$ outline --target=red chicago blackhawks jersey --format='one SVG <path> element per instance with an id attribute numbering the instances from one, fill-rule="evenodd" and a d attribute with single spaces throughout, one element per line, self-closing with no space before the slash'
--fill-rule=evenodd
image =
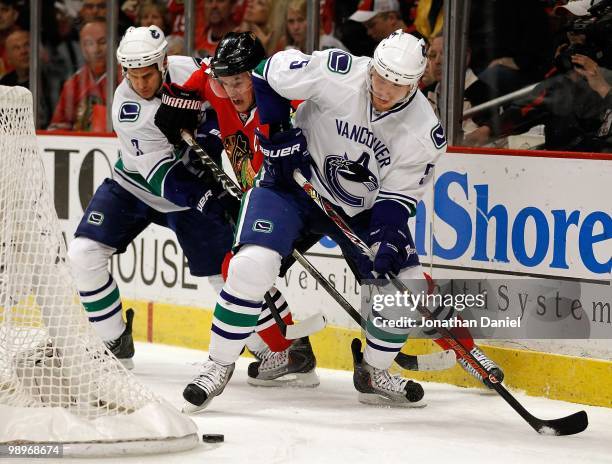
<path id="1" fill-rule="evenodd" d="M 245 192 L 253 186 L 254 179 L 262 165 L 263 157 L 262 153 L 254 148 L 254 131 L 260 125 L 258 113 L 254 106 L 249 113 L 238 113 L 229 98 L 221 98 L 212 90 L 210 82 L 211 77 L 206 71 L 208 66 L 203 62 L 201 68 L 194 72 L 183 86 L 189 89 L 199 91 L 202 98 L 210 103 L 217 114 L 221 136 L 225 150 L 242 188 Z M 264 126 L 259 129 L 267 135 L 268 127 Z"/>

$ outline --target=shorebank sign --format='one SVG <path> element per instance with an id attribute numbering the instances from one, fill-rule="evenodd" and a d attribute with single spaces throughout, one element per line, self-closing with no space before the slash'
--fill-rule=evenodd
<path id="1" fill-rule="evenodd" d="M 435 169 L 431 188 L 418 207 L 416 218 L 411 220 L 411 228 L 422 263 L 435 277 L 451 277 L 456 273 L 495 276 L 500 274 L 557 276 L 610 282 L 612 262 L 612 161 L 522 156 L 482 155 L 453 153 L 443 156 Z M 119 154 L 118 139 L 111 137 L 76 137 L 41 135 L 38 139 L 59 218 L 67 240 L 71 238 L 92 194 L 105 177 L 112 176 L 112 167 Z M 189 304 L 202 300 L 202 288 L 198 289 L 198 280 L 190 275 L 180 248 L 172 233 L 155 226 L 142 233 L 125 254 L 112 260 L 124 293 L 132 297 Z M 350 301 L 358 301 L 359 290 L 350 271 L 339 256 L 339 249 L 331 240 L 325 239 L 311 250 L 310 259 Z M 305 271 L 296 265 L 280 285 L 313 305 L 320 301 L 333 304 Z"/>

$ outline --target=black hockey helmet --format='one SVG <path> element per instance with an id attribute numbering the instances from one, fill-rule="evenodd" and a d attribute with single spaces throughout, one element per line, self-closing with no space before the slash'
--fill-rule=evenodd
<path id="1" fill-rule="evenodd" d="M 210 63 L 210 67 L 215 77 L 230 76 L 253 70 L 266 56 L 265 50 L 261 42 L 253 32 L 228 32 L 222 39 L 218 45 L 215 54 Z"/>

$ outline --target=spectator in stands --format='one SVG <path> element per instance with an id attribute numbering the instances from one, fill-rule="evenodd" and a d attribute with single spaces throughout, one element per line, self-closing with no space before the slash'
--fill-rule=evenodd
<path id="1" fill-rule="evenodd" d="M 228 32 L 233 31 L 237 26 L 232 17 L 232 11 L 237 0 L 204 0 L 204 10 L 207 23 L 202 34 L 196 36 L 195 43 L 195 47 L 200 57 L 213 56 L 220 39 Z"/>
<path id="2" fill-rule="evenodd" d="M 167 55 L 181 55 L 185 53 L 185 45 L 184 38 L 180 35 L 171 33 L 172 27 L 166 5 L 157 0 L 144 0 L 138 3 L 135 20 L 136 26 L 141 27 L 147 27 L 153 25 L 157 26 L 164 31 L 168 44 Z"/>
<path id="3" fill-rule="evenodd" d="M 443 55 L 444 51 L 443 46 L 444 40 L 441 32 L 438 35 L 432 38 L 430 46 L 428 50 L 428 65 L 430 74 L 436 82 L 424 91 L 434 110 L 439 118 L 441 117 L 439 109 L 441 101 Z M 470 56 L 471 52 L 468 47 L 466 61 L 467 67 L 465 71 L 463 111 L 485 102 L 488 92 L 485 84 L 479 80 L 473 71 L 470 67 Z M 474 118 L 477 120 L 468 119 L 464 120 L 462 125 L 463 131 L 469 133 L 477 129 L 479 125 L 487 121 L 488 114 Z"/>
<path id="4" fill-rule="evenodd" d="M 79 15 L 83 24 L 91 22 L 97 19 L 106 18 L 107 0 L 84 0 L 80 10 Z"/>
<path id="5" fill-rule="evenodd" d="M 577 53 L 572 54 L 572 49 L 568 49 L 558 57 L 559 66 L 569 66 L 567 72 L 559 72 L 536 86 L 529 96 L 515 102 L 502 113 L 500 128 L 484 125 L 466 136 L 466 142 L 472 144 L 485 142 L 493 138 L 522 133 L 537 125 L 544 124 L 545 144 L 543 148 L 551 150 L 601 152 L 612 152 L 612 72 L 600 66 L 597 62 L 601 54 L 585 55 Z M 561 60 L 567 63 L 562 65 Z"/>
<path id="6" fill-rule="evenodd" d="M 0 85 L 11 86 L 21 86 L 30 89 L 30 82 L 29 78 L 30 68 L 30 43 L 29 32 L 22 30 L 14 30 L 6 39 L 6 45 L 7 59 L 13 70 L 0 79 Z M 41 128 L 47 126 L 49 119 L 50 107 L 50 94 L 48 90 L 46 70 L 43 68 L 40 72 L 40 85 L 38 99 L 37 126 Z"/>
<path id="7" fill-rule="evenodd" d="M 305 48 L 307 27 L 306 17 L 307 11 L 307 0 L 290 0 L 287 6 L 286 23 L 286 35 L 285 40 L 286 44 L 286 48 L 293 48 L 298 49 L 304 52 Z M 348 51 L 342 42 L 333 36 L 328 34 L 324 34 L 322 27 L 319 43 L 319 50 L 323 50 L 331 48 L 337 48 Z"/>
<path id="8" fill-rule="evenodd" d="M 106 128 L 106 58 L 107 46 L 105 21 L 96 20 L 84 25 L 80 32 L 80 42 L 85 65 L 80 69 L 64 84 L 58 105 L 54 112 L 49 130 L 66 130 L 96 132 L 104 132 L 111 128 Z"/>
<path id="9" fill-rule="evenodd" d="M 553 57 L 552 36 L 549 27 L 549 22 L 545 7 L 545 2 L 534 0 L 472 0 L 471 6 L 469 40 L 472 46 L 472 67 L 478 75 L 492 90 L 489 99 L 506 94 L 542 79 L 549 68 Z"/>
<path id="10" fill-rule="evenodd" d="M 347 0 L 340 2 L 335 2 L 334 11 L 334 35 L 345 44 L 351 54 L 358 56 L 372 56 L 374 49 L 377 44 L 367 33 L 365 26 L 360 22 L 349 20 L 349 18 L 356 10 L 360 2 L 357 0 Z"/>
<path id="11" fill-rule="evenodd" d="M 18 9 L 16 0 L 0 0 L 0 78 L 12 70 L 12 67 L 8 64 L 5 49 L 5 41 L 10 34 L 20 28 L 17 23 L 20 13 Z"/>
<path id="12" fill-rule="evenodd" d="M 90 22 L 106 18 L 107 10 L 107 0 L 83 0 L 81 8 L 79 12 L 80 22 L 83 25 Z M 133 26 L 133 22 L 130 18 L 121 8 L 118 13 L 118 34 L 122 37 L 128 27 Z"/>
<path id="13" fill-rule="evenodd" d="M 168 43 L 167 54 L 168 56 L 175 55 L 185 55 L 185 45 L 184 38 L 179 35 L 170 35 L 166 37 Z"/>
<path id="14" fill-rule="evenodd" d="M 443 0 L 418 0 L 416 8 L 414 23 L 414 27 L 418 33 L 422 35 L 425 39 L 429 41 L 442 32 L 443 22 Z"/>
<path id="15" fill-rule="evenodd" d="M 242 22 L 237 29 L 238 32 L 252 31 L 260 40 L 264 46 L 269 56 L 285 47 L 283 33 L 285 26 L 286 10 L 287 0 L 248 0 Z"/>
<path id="16" fill-rule="evenodd" d="M 75 23 L 78 11 L 72 11 L 65 2 L 55 1 L 53 5 L 43 2 L 43 15 L 50 18 L 51 22 L 49 26 L 50 31 L 43 33 L 43 45 L 44 49 L 41 54 L 40 67 L 46 72 L 49 98 L 49 109 L 55 108 L 58 102 L 62 87 L 68 78 L 79 69 L 84 63 L 80 47 L 78 33 L 75 28 Z M 50 6 L 50 11 L 44 11 Z"/>
<path id="17" fill-rule="evenodd" d="M 153 25 L 157 25 L 167 37 L 170 33 L 169 17 L 167 13 L 167 7 L 162 3 L 157 0 L 144 0 L 139 3 L 137 9 L 135 24 L 138 27 L 147 27 Z"/>
<path id="18" fill-rule="evenodd" d="M 13 86 L 21 86 L 29 88 L 29 49 L 30 45 L 29 32 L 22 30 L 15 30 L 6 37 L 5 46 L 7 60 L 8 64 L 13 70 L 3 76 L 0 80 L 0 85 Z"/>
<path id="19" fill-rule="evenodd" d="M 359 5 L 357 11 L 350 16 L 348 19 L 362 23 L 365 27 L 369 36 L 377 43 L 398 29 L 407 30 L 407 26 L 403 20 L 400 11 L 400 6 L 398 0 L 362 0 Z"/>
<path id="20" fill-rule="evenodd" d="M 138 23 L 137 19 L 139 7 L 142 0 L 126 0 L 121 3 L 120 9 L 127 17 L 137 25 Z"/>

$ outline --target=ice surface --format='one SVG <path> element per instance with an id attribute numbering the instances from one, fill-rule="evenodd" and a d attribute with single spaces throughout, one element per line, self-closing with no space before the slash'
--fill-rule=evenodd
<path id="1" fill-rule="evenodd" d="M 220 433 L 225 435 L 225 442 L 220 444 L 202 444 L 194 450 L 184 453 L 141 458 L 74 460 L 68 462 L 183 463 L 265 463 L 352 464 L 369 463 L 382 464 L 394 462 L 410 464 L 433 463 L 471 464 L 486 463 L 552 464 L 571 463 L 612 463 L 612 409 L 591 407 L 516 394 L 528 410 L 542 419 L 558 418 L 585 408 L 589 415 L 590 427 L 579 435 L 563 437 L 539 435 L 498 396 L 477 390 L 432 383 L 424 384 L 427 407 L 420 409 L 392 409 L 367 406 L 357 403 L 351 372 L 319 369 L 321 384 L 317 389 L 279 389 L 250 387 L 246 382 L 246 367 L 251 360 L 242 358 L 224 394 L 213 400 L 208 409 L 193 416 L 199 428 L 199 435 L 206 433 Z M 206 358 L 205 352 L 165 346 L 139 343 L 136 348 L 135 373 L 144 384 L 166 398 L 179 409 L 182 404 L 182 390 L 199 368 L 195 365 Z"/>

